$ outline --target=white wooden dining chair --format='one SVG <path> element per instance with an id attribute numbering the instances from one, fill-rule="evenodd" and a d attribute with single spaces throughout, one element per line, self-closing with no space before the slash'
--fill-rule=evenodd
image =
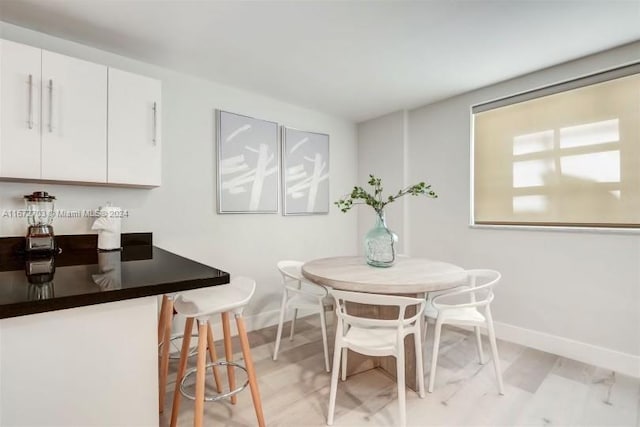
<path id="1" fill-rule="evenodd" d="M 298 314 L 298 310 L 304 310 L 318 313 L 320 316 L 324 353 L 325 365 L 326 372 L 330 371 L 329 357 L 327 339 L 327 331 L 325 310 L 332 308 L 332 300 L 328 295 L 326 288 L 306 281 L 302 275 L 301 268 L 304 263 L 299 261 L 284 260 L 277 263 L 277 267 L 281 274 L 284 287 L 282 296 L 279 320 L 277 331 L 273 360 L 277 360 L 284 321 L 288 310 L 293 310 L 290 333 L 290 340 L 293 340 L 296 319 Z"/>
<path id="2" fill-rule="evenodd" d="M 441 293 L 434 295 L 430 294 L 426 302 L 424 313 L 426 320 L 424 327 L 424 340 L 426 338 L 429 321 L 435 322 L 435 329 L 428 392 L 433 392 L 442 326 L 447 324 L 473 327 L 476 337 L 477 349 L 481 365 L 485 363 L 482 347 L 480 327 L 486 327 L 490 343 L 499 393 L 504 394 L 503 384 L 493 322 L 490 307 L 490 303 L 494 300 L 493 288 L 502 276 L 498 271 L 483 269 L 467 270 L 467 284 L 449 292 Z M 458 302 L 462 298 L 467 302 Z"/>
<path id="3" fill-rule="evenodd" d="M 416 361 L 422 361 L 422 349 L 420 329 L 421 320 L 425 304 L 425 299 L 390 295 L 384 295 L 342 291 L 331 289 L 330 293 L 335 299 L 337 316 L 333 365 L 327 422 L 328 426 L 333 424 L 337 390 L 338 375 L 342 360 L 342 379 L 346 380 L 347 353 L 349 349 L 359 353 L 371 356 L 392 356 L 396 357 L 399 415 L 399 422 L 394 425 L 406 426 L 404 339 L 407 335 L 414 334 L 415 350 Z M 347 302 L 372 305 L 397 307 L 399 316 L 395 319 L 377 319 L 361 317 L 348 312 Z M 422 363 L 417 363 L 419 397 L 424 398 L 424 379 L 422 367 Z M 416 306 L 416 314 L 406 319 L 405 314 L 409 306 Z"/>

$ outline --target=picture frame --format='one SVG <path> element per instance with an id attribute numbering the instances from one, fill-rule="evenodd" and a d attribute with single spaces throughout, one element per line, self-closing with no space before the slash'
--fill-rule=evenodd
<path id="1" fill-rule="evenodd" d="M 328 214 L 330 203 L 329 181 L 330 167 L 330 155 L 329 146 L 330 138 L 328 134 L 307 131 L 281 126 L 282 149 L 282 191 L 283 215 L 303 215 Z"/>
<path id="2" fill-rule="evenodd" d="M 280 159 L 278 136 L 278 123 L 222 110 L 216 110 L 217 146 L 217 205 L 218 213 L 279 213 Z"/>

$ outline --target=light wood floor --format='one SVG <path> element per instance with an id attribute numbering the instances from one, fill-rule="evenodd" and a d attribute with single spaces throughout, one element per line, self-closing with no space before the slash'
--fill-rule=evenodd
<path id="1" fill-rule="evenodd" d="M 640 426 L 640 380 L 575 361 L 503 341 L 498 342 L 505 386 L 505 396 L 498 395 L 492 364 L 480 365 L 477 360 L 474 336 L 462 330 L 444 327 L 434 392 L 423 399 L 407 389 L 407 421 L 409 426 L 548 426 Z M 252 352 L 259 381 L 267 426 L 325 426 L 330 377 L 324 370 L 322 345 L 318 315 L 298 320 L 294 340 L 283 337 L 278 361 L 272 361 L 275 332 L 275 326 L 249 333 Z M 346 382 L 339 382 L 334 426 L 395 426 L 397 417 L 396 384 L 378 369 L 349 377 Z M 205 425 L 226 426 L 256 426 L 256 421 L 248 389 L 238 394 L 238 403 L 232 406 L 228 401 L 205 403 Z M 175 375 L 176 362 L 172 361 L 167 398 L 166 412 L 161 418 L 161 426 L 167 426 L 169 422 Z M 192 426 L 193 402 L 183 398 L 179 419 L 179 426 Z M 240 357 L 239 342 L 234 340 L 235 357 Z M 426 355 L 431 356 L 431 345 L 427 342 Z M 288 337 L 288 324 L 282 334 Z M 425 367 L 427 383 L 429 361 Z M 218 354 L 224 354 L 219 342 Z M 193 357 L 189 367 L 196 363 Z M 206 380 L 212 383 L 212 374 Z"/>

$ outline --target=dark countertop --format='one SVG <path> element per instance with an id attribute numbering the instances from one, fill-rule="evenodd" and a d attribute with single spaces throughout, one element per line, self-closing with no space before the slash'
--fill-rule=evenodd
<path id="1" fill-rule="evenodd" d="M 27 256 L 19 250 L 19 238 L 0 239 L 0 319 L 25 315 L 176 292 L 229 283 L 230 277 L 228 273 L 188 259 L 151 245 L 151 234 L 140 233 L 122 238 L 123 250 L 112 252 L 100 252 L 95 249 L 95 236 L 60 236 L 57 240 L 62 252 L 53 256 Z"/>

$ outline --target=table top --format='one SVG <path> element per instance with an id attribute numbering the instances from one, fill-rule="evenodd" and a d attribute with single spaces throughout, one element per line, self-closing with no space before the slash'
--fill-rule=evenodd
<path id="1" fill-rule="evenodd" d="M 183 257 L 151 245 L 124 246 L 121 251 L 109 252 L 99 252 L 95 249 L 74 249 L 70 243 L 59 255 L 29 259 L 25 254 L 3 255 L 0 261 L 0 319 L 5 318 L 131 299 L 229 283 L 230 277 L 228 273 Z"/>
<path id="2" fill-rule="evenodd" d="M 449 263 L 423 258 L 416 258 L 401 256 L 397 257 L 396 262 L 392 267 L 384 268 L 375 267 L 368 265 L 363 257 L 349 256 L 317 259 L 305 263 L 302 267 L 302 273 L 304 277 L 314 283 L 342 290 L 361 292 L 388 294 L 414 294 L 449 289 L 459 285 L 466 279 L 465 269 Z"/>

